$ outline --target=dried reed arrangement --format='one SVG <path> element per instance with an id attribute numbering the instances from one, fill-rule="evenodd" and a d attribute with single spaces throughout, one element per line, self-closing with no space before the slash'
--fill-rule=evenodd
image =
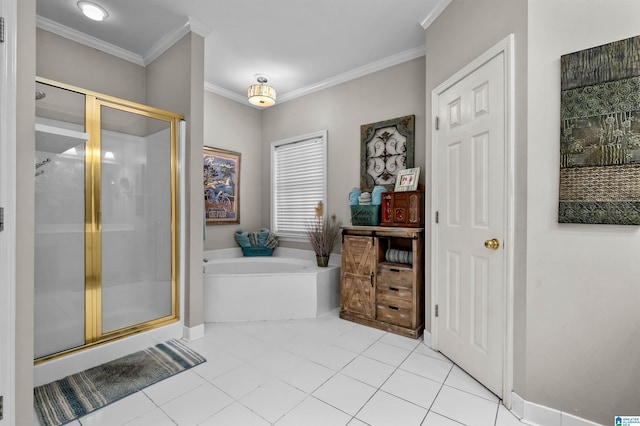
<path id="1" fill-rule="evenodd" d="M 334 214 L 330 217 L 326 216 L 316 216 L 314 220 L 306 225 L 306 229 L 309 240 L 312 247 L 317 256 L 327 257 L 331 254 L 338 243 L 341 232 L 340 231 L 341 224 Z"/>

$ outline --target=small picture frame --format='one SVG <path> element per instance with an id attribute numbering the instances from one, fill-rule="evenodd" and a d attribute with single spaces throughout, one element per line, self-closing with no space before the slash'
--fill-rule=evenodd
<path id="1" fill-rule="evenodd" d="M 417 190 L 420 171 L 419 167 L 411 168 L 399 171 L 396 177 L 396 179 L 394 191 L 397 192 L 409 191 L 413 191 Z"/>

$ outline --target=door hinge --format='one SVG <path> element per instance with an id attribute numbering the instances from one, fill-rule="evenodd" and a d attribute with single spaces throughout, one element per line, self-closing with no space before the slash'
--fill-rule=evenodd
<path id="1" fill-rule="evenodd" d="M 0 420 L 3 420 L 3 396 L 0 396 Z"/>
<path id="2" fill-rule="evenodd" d="M 436 131 L 437 130 L 439 130 L 439 117 L 437 116 L 435 116 L 435 123 L 434 123 Z"/>
<path id="3" fill-rule="evenodd" d="M 435 317 L 438 317 L 439 315 L 439 305 L 436 304 L 435 307 Z"/>
<path id="4" fill-rule="evenodd" d="M 0 231 L 3 231 L 4 229 L 4 208 L 2 207 L 0 207 Z"/>
<path id="5" fill-rule="evenodd" d="M 435 222 L 436 224 L 439 223 L 439 211 L 436 211 L 435 214 Z"/>
<path id="6" fill-rule="evenodd" d="M 3 43 L 5 40 L 5 21 L 4 17 L 0 17 L 0 43 Z"/>

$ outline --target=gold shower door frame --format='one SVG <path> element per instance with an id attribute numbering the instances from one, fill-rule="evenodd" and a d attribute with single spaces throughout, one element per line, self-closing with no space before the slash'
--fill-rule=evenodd
<path id="1" fill-rule="evenodd" d="M 178 205 L 178 127 L 183 115 L 87 90 L 48 79 L 37 77 L 36 82 L 60 88 L 85 95 L 85 129 L 89 136 L 85 150 L 85 345 L 53 354 L 36 360 L 37 363 L 56 358 L 116 339 L 163 326 L 179 320 L 179 290 L 178 286 L 179 268 L 178 240 L 179 236 Z M 171 314 L 163 317 L 104 333 L 102 329 L 102 256 L 101 185 L 101 133 L 102 129 L 101 110 L 103 106 L 126 112 L 160 120 L 170 123 L 171 129 L 171 186 Z"/>

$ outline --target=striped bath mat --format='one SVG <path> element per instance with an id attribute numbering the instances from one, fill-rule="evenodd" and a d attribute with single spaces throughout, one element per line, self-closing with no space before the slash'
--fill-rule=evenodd
<path id="1" fill-rule="evenodd" d="M 202 356 L 176 340 L 170 340 L 150 348 L 140 351 L 48 384 L 34 388 L 34 405 L 42 426 L 55 426 L 62 425 L 96 410 L 169 377 L 186 370 L 206 361 Z"/>

